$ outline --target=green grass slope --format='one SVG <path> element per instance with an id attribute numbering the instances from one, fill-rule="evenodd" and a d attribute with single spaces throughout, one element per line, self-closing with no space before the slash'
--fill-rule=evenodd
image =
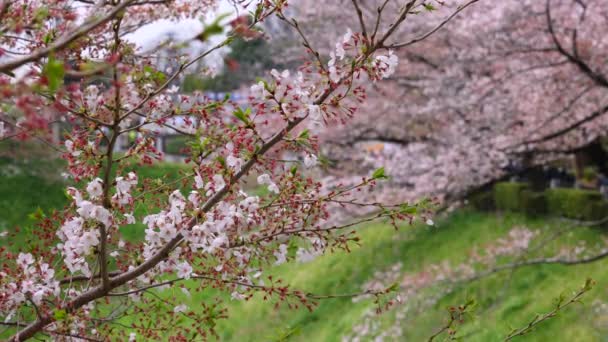
<path id="1" fill-rule="evenodd" d="M 602 311 L 601 304 L 607 301 L 608 274 L 605 270 L 608 259 L 590 264 L 578 266 L 532 266 L 519 269 L 512 273 L 508 271 L 477 281 L 456 286 L 444 296 L 446 286 L 428 289 L 411 303 L 403 303 L 385 314 L 371 316 L 380 331 L 394 325 L 400 326 L 404 334 L 399 338 L 388 338 L 384 340 L 425 341 L 444 324 L 448 317 L 447 306 L 462 304 L 472 297 L 478 303 L 473 319 L 458 327 L 458 335 L 466 341 L 500 341 L 515 327 L 521 327 L 537 314 L 550 311 L 553 307 L 553 300 L 563 294 L 567 296 L 582 285 L 587 277 L 591 277 L 598 283 L 583 299 L 584 304 L 569 307 L 555 317 L 539 326 L 534 332 L 518 339 L 524 341 L 606 341 L 608 334 L 608 311 Z M 363 245 L 348 254 L 338 253 L 322 257 L 310 263 L 298 266 L 291 264 L 283 266 L 274 272 L 295 287 L 320 294 L 334 294 L 360 292 L 364 283 L 372 278 L 375 271 L 387 269 L 398 262 L 402 264 L 402 272 L 413 273 L 420 270 L 426 265 L 448 261 L 455 264 L 466 260 L 468 250 L 505 236 L 513 226 L 521 225 L 540 230 L 545 237 L 558 227 L 559 221 L 528 220 L 520 216 L 505 216 L 462 211 L 452 215 L 433 228 L 417 226 L 405 227 L 396 233 L 390 226 L 374 225 L 363 227 L 362 235 Z M 284 335 L 289 335 L 288 341 L 340 341 L 345 336 L 352 336 L 352 327 L 361 323 L 363 313 L 376 307 L 370 299 L 354 303 L 349 299 L 330 299 L 322 301 L 315 312 L 284 310 L 275 310 L 259 299 L 248 302 L 231 304 L 229 312 L 231 318 L 220 325 L 221 340 L 240 341 L 278 340 Z M 591 244 L 605 235 L 600 231 L 577 227 L 575 231 L 548 245 L 549 252 L 565 246 L 573 246 L 584 240 Z M 403 309 L 407 305 L 411 305 L 410 313 L 397 320 L 394 313 Z M 439 296 L 439 300 L 431 305 L 425 305 L 425 299 Z"/>
<path id="2" fill-rule="evenodd" d="M 507 271 L 466 284 L 432 287 L 381 315 L 368 315 L 377 330 L 376 336 L 390 327 L 400 327 L 402 334 L 399 338 L 387 337 L 383 340 L 424 341 L 442 326 L 448 317 L 446 308 L 474 298 L 478 304 L 474 316 L 456 329 L 464 341 L 501 341 L 513 327 L 521 327 L 537 314 L 550 311 L 553 307 L 553 299 L 563 294 L 568 295 L 583 284 L 588 276 L 598 282 L 593 290 L 585 295 L 582 305 L 571 306 L 540 326 L 532 333 L 515 340 L 526 341 L 608 341 L 608 283 L 608 259 L 577 266 L 544 265 L 521 268 L 513 272 Z M 564 225 L 561 221 L 550 219 L 528 219 L 518 215 L 490 214 L 461 210 L 439 221 L 435 227 L 421 226 L 404 226 L 397 231 L 387 225 L 378 224 L 361 227 L 361 246 L 353 248 L 351 253 L 338 252 L 324 256 L 305 264 L 289 263 L 271 269 L 272 274 L 283 279 L 294 288 L 318 294 L 340 294 L 360 292 L 364 284 L 374 278 L 375 272 L 387 270 L 400 262 L 402 273 L 417 273 L 427 266 L 447 261 L 453 265 L 466 261 L 471 250 L 504 237 L 514 226 L 523 226 L 539 231 L 538 241 L 548 236 Z M 220 322 L 217 328 L 221 341 L 340 341 L 346 336 L 352 336 L 353 327 L 363 323 L 367 312 L 376 308 L 372 299 L 356 301 L 346 298 L 320 300 L 315 311 L 279 309 L 259 298 L 244 302 L 226 299 L 229 318 Z M 63 194 L 65 185 L 61 181 L 23 168 L 18 172 L 9 173 L 7 164 L 2 164 L 3 180 L 0 184 L 0 228 L 4 230 L 16 226 L 32 226 L 33 221 L 27 217 L 39 207 L 45 212 L 64 206 L 68 202 Z M 562 248 L 572 248 L 584 241 L 591 246 L 607 238 L 601 229 L 574 228 L 548 244 L 544 254 L 550 255 Z M 140 171 L 141 177 L 178 174 L 179 166 L 163 165 L 157 168 Z M 195 309 L 197 301 L 208 300 L 214 292 L 194 292 L 188 302 Z M 126 234 L 131 239 L 139 239 L 143 233 L 142 227 L 132 226 Z M 372 340 L 369 336 L 361 340 Z"/>

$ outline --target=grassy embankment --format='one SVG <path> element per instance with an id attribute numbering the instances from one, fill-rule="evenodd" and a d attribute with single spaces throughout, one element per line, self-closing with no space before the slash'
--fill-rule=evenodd
<path id="1" fill-rule="evenodd" d="M 545 265 L 521 268 L 514 272 L 503 272 L 463 286 L 455 286 L 451 292 L 427 306 L 418 305 L 412 313 L 399 320 L 404 332 L 403 341 L 424 341 L 443 324 L 448 317 L 445 308 L 450 305 L 460 304 L 473 297 L 478 302 L 476 317 L 458 328 L 458 335 L 465 336 L 465 341 L 500 341 L 512 328 L 524 325 L 538 313 L 552 310 L 554 298 L 578 288 L 588 276 L 598 283 L 584 298 L 585 305 L 574 305 L 540 326 L 536 331 L 520 339 L 524 341 L 605 341 L 608 334 L 608 311 L 599 305 L 608 301 L 608 284 L 607 259 L 593 263 L 576 266 Z M 387 269 L 397 263 L 402 263 L 402 272 L 414 273 L 423 269 L 425 265 L 447 261 L 454 265 L 466 260 L 472 248 L 482 246 L 505 236 L 511 228 L 518 225 L 541 231 L 537 240 L 547 236 L 564 224 L 554 219 L 528 219 L 518 215 L 487 214 L 463 210 L 439 221 L 436 227 L 418 226 L 405 226 L 398 231 L 381 224 L 361 227 L 362 247 L 354 248 L 351 254 L 338 253 L 325 256 L 306 264 L 289 263 L 273 269 L 271 273 L 284 279 L 295 288 L 321 294 L 341 294 L 361 291 L 362 285 L 374 277 L 375 271 Z M 230 319 L 221 322 L 217 328 L 222 340 L 243 341 L 262 341 L 275 340 L 286 334 L 289 341 L 339 341 L 343 336 L 351 333 L 353 326 L 361 323 L 363 313 L 375 306 L 370 299 L 353 303 L 351 299 L 336 299 L 322 300 L 315 312 L 275 309 L 257 297 L 248 302 L 228 301 Z M 39 209 L 46 214 L 54 208 L 61 208 L 68 202 L 64 194 L 65 185 L 57 178 L 47 176 L 57 166 L 46 169 L 4 163 L 0 165 L 2 178 L 0 188 L 0 230 L 18 226 L 23 227 L 22 240 L 26 241 L 28 229 L 34 229 L 32 214 Z M 600 229 L 576 228 L 549 244 L 547 253 L 566 247 L 572 247 L 584 240 L 589 246 L 606 237 Z M 181 167 L 166 164 L 156 167 L 139 170 L 140 178 L 163 176 L 175 177 Z M 135 240 L 142 237 L 143 229 L 140 225 L 122 229 L 126 239 Z M 390 312 L 374 319 L 381 329 L 395 323 L 395 315 Z M 204 300 L 216 294 L 206 291 L 195 293 L 188 301 L 195 308 L 197 301 Z M 432 288 L 424 291 L 422 297 L 433 297 L 441 288 Z M 144 214 L 147 209 L 140 205 L 138 214 Z"/>

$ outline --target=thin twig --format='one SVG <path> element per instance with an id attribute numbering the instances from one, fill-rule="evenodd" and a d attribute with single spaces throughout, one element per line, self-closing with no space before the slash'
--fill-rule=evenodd
<path id="1" fill-rule="evenodd" d="M 593 288 L 594 282 L 592 279 L 587 279 L 585 283 L 582 288 L 571 297 L 567 302 L 563 303 L 563 298 L 559 299 L 557 304 L 554 309 L 547 313 L 543 315 L 537 315 L 525 326 L 519 329 L 515 329 L 505 337 L 504 341 L 509 341 L 516 337 L 525 335 L 526 334 L 533 330 L 536 326 L 549 319 L 556 316 L 559 311 L 570 305 L 574 303 L 580 302 L 580 298 L 587 292 Z"/>
<path id="2" fill-rule="evenodd" d="M 471 5 L 479 1 L 480 0 L 472 0 L 460 6 L 449 16 L 436 26 L 428 32 L 422 35 L 407 42 L 401 43 L 392 44 L 388 47 L 393 48 L 400 48 L 412 45 L 426 39 L 442 28 L 444 26 L 462 11 Z"/>
<path id="3" fill-rule="evenodd" d="M 75 30 L 59 39 L 49 46 L 36 51 L 26 57 L 13 60 L 0 64 L 0 72 L 8 72 L 24 64 L 36 61 L 56 51 L 61 50 L 69 45 L 74 41 L 88 34 L 89 32 L 113 19 L 116 16 L 125 8 L 137 0 L 126 0 L 116 6 L 105 15 L 95 20 L 96 14 L 86 20 L 84 25 L 80 26 Z"/>

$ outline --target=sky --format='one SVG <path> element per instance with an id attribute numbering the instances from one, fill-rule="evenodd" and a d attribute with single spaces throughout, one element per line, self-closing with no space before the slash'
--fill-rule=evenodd
<path id="1" fill-rule="evenodd" d="M 182 41 L 189 40 L 203 31 L 203 23 L 197 19 L 182 20 L 184 21 L 174 22 L 167 20 L 161 20 L 144 26 L 133 33 L 126 36 L 125 38 L 135 43 L 139 46 L 146 50 L 152 48 L 166 38 L 168 34 L 172 34 L 177 40 Z M 207 15 L 204 22 L 211 22 L 219 13 L 231 13 L 231 16 L 222 21 L 227 22 L 236 17 L 235 7 L 226 0 L 220 0 L 216 11 Z M 224 37 L 215 35 L 212 39 L 212 43 L 221 41 Z"/>
<path id="2" fill-rule="evenodd" d="M 176 22 L 168 20 L 160 20 L 144 26 L 132 33 L 125 36 L 126 39 L 134 43 L 145 51 L 153 48 L 164 41 L 170 33 L 179 41 L 184 41 L 189 40 L 199 34 L 203 31 L 204 25 L 199 19 L 189 19 Z M 233 5 L 227 0 L 219 0 L 217 9 L 204 18 L 204 22 L 212 22 L 217 15 L 221 13 L 230 13 L 231 15 L 225 18 L 221 23 L 226 23 L 236 17 L 236 11 Z M 209 57 L 209 66 L 216 68 L 220 67 L 223 63 L 221 56 L 229 49 L 224 47 L 222 51 L 218 51 Z M 15 70 L 16 80 L 25 75 L 29 69 L 26 65 Z M 225 35 L 216 35 L 209 38 L 209 43 L 216 44 L 225 38 Z M 202 44 L 193 47 L 194 53 L 203 48 Z M 242 6 L 239 10 L 243 10 Z"/>

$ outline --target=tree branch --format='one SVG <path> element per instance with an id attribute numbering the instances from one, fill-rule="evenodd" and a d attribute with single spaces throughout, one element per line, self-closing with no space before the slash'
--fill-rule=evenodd
<path id="1" fill-rule="evenodd" d="M 84 25 L 81 26 L 72 32 L 60 38 L 48 47 L 36 51 L 25 57 L 2 63 L 0 63 L 0 72 L 8 72 L 24 64 L 36 61 L 50 54 L 66 47 L 74 41 L 84 36 L 96 28 L 106 23 L 115 17 L 126 7 L 137 0 L 124 0 L 123 2 L 116 6 L 109 12 L 103 16 L 96 19 L 93 16 L 86 20 Z"/>
<path id="2" fill-rule="evenodd" d="M 362 34 L 366 41 L 366 45 L 372 44 L 371 43 L 368 36 L 366 27 L 363 16 L 363 13 L 359 5 L 357 0 L 352 0 L 352 2 L 356 10 L 358 19 L 359 21 Z"/>
<path id="3" fill-rule="evenodd" d="M 444 26 L 461 12 L 469 6 L 479 1 L 480 0 L 472 0 L 459 6 L 455 12 L 454 12 L 434 28 L 428 32 L 422 35 L 407 42 L 401 43 L 391 44 L 388 48 L 400 48 L 412 45 L 426 39 L 442 28 Z"/>
<path id="4" fill-rule="evenodd" d="M 525 335 L 531 331 L 534 327 L 551 318 L 556 316 L 558 312 L 574 303 L 580 302 L 580 298 L 587 292 L 591 290 L 594 284 L 594 281 L 590 279 L 587 279 L 583 287 L 570 298 L 567 302 L 563 303 L 563 298 L 559 299 L 557 304 L 554 309 L 547 313 L 541 316 L 537 314 L 527 325 L 519 329 L 514 329 L 503 341 L 509 341 L 516 337 Z"/>
<path id="5" fill-rule="evenodd" d="M 608 80 L 602 75 L 592 70 L 590 66 L 578 57 L 578 53 L 574 49 L 574 54 L 572 54 L 565 50 L 565 49 L 559 40 L 555 31 L 551 14 L 551 0 L 546 0 L 546 15 L 548 30 L 550 34 L 551 38 L 554 43 L 556 47 L 558 52 L 564 56 L 572 63 L 576 66 L 586 75 L 600 86 L 604 87 L 608 87 Z"/>

